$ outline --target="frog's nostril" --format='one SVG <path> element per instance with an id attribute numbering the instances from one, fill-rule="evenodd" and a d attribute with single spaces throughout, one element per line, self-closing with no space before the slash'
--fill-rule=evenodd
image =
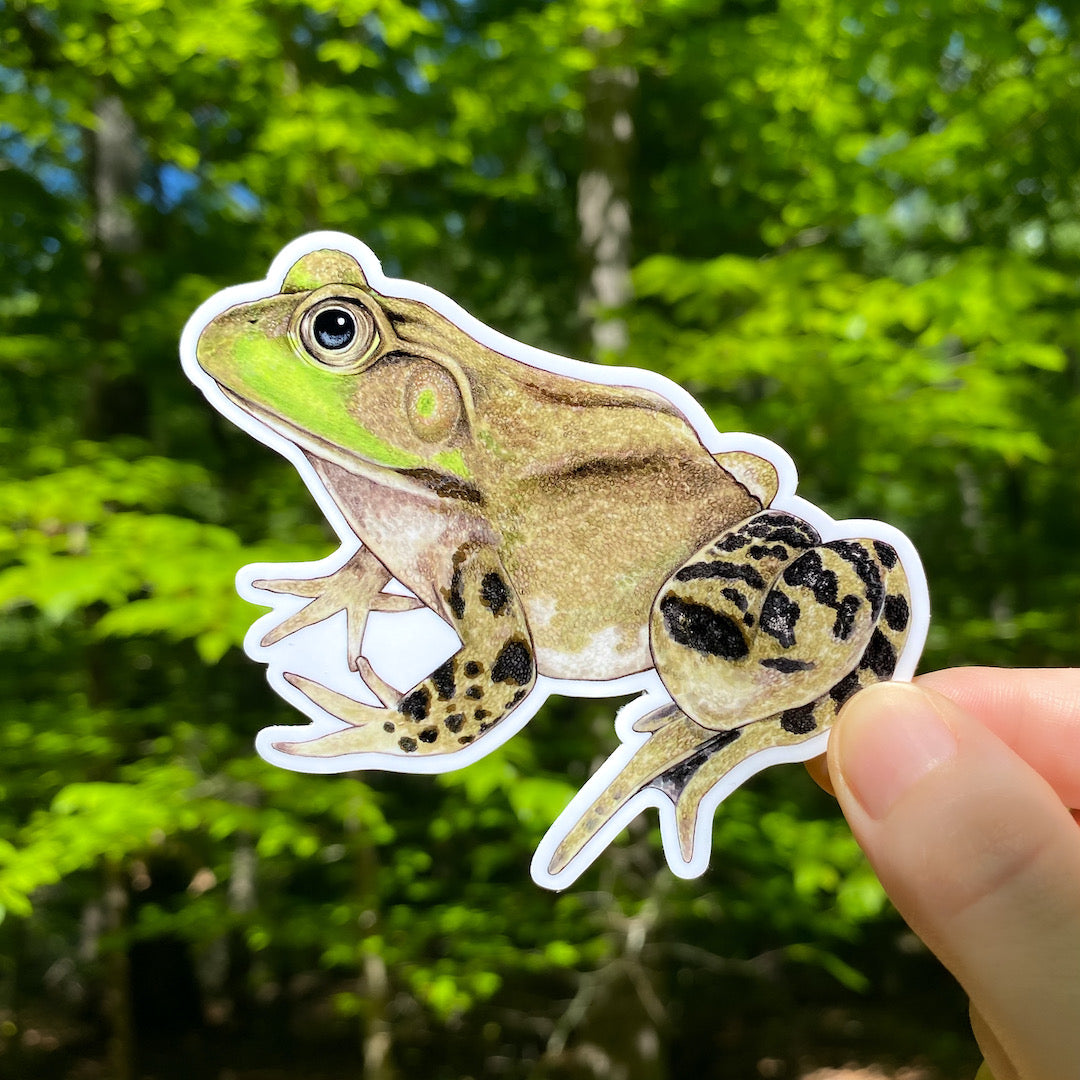
<path id="1" fill-rule="evenodd" d="M 247 320 L 250 324 L 256 324 L 258 320 L 254 317 L 252 317 Z"/>

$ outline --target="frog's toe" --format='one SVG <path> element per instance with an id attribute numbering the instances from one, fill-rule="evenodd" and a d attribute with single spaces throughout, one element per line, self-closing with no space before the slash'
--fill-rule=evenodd
<path id="1" fill-rule="evenodd" d="M 632 726 L 632 730 L 639 733 L 655 733 L 675 720 L 680 711 L 677 705 L 672 704 L 655 709 L 637 720 Z"/>
<path id="2" fill-rule="evenodd" d="M 352 699 L 308 678 L 286 671 L 283 678 L 326 712 L 352 726 L 363 726 L 377 719 L 384 710 Z"/>
<path id="3" fill-rule="evenodd" d="M 285 741 L 271 743 L 273 749 L 294 757 L 332 758 L 354 753 L 371 752 L 389 752 L 382 747 L 372 746 L 369 732 L 363 728 L 351 727 L 304 741 Z"/>
<path id="4" fill-rule="evenodd" d="M 320 596 L 325 584 L 328 579 L 324 577 L 316 578 L 288 578 L 272 579 L 262 578 L 251 580 L 252 587 L 261 591 L 266 591 L 283 594 L 289 594 L 314 599 Z"/>
<path id="5" fill-rule="evenodd" d="M 273 742 L 271 745 L 274 750 L 294 756 L 326 756 L 325 753 L 320 754 L 318 745 L 322 740 L 317 739 L 306 742 L 290 741 Z"/>
<path id="6" fill-rule="evenodd" d="M 336 757 L 350 754 L 370 752 L 397 754 L 407 748 L 397 746 L 394 735 L 396 728 L 394 721 L 388 719 L 388 710 L 355 701 L 310 679 L 287 671 L 284 676 L 287 681 L 326 712 L 350 726 L 307 740 L 275 742 L 271 744 L 275 750 L 297 757 Z"/>
<path id="7" fill-rule="evenodd" d="M 336 612 L 322 600 L 314 599 L 289 617 L 266 633 L 259 643 L 263 648 L 267 648 L 277 643 L 293 633 L 318 623 L 329 617 Z M 284 589 L 279 591 L 287 592 L 291 590 Z"/>

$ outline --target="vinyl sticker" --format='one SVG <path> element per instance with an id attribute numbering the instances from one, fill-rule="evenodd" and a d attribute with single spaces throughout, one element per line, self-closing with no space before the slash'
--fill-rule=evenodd
<path id="1" fill-rule="evenodd" d="M 536 882 L 556 890 L 573 883 L 635 815 L 656 806 L 667 860 L 674 874 L 694 878 L 708 867 L 714 809 L 740 783 L 769 765 L 820 755 L 840 704 L 868 683 L 912 677 L 930 618 L 926 582 L 917 553 L 903 533 L 877 520 L 836 521 L 796 494 L 796 470 L 784 450 L 754 434 L 718 432 L 691 395 L 656 372 L 583 363 L 521 344 L 489 328 L 429 286 L 385 277 L 373 252 L 349 235 L 320 231 L 285 246 L 264 281 L 224 289 L 195 311 L 181 339 L 183 370 L 218 411 L 293 462 L 342 544 L 318 562 L 246 566 L 236 576 L 241 597 L 272 610 L 255 622 L 244 641 L 248 656 L 266 665 L 273 688 L 312 721 L 308 725 L 264 729 L 257 750 L 272 765 L 315 774 L 375 769 L 432 774 L 468 766 L 521 731 L 551 693 L 592 698 L 640 693 L 616 718 L 620 746 L 577 794 L 540 842 L 531 867 Z"/>

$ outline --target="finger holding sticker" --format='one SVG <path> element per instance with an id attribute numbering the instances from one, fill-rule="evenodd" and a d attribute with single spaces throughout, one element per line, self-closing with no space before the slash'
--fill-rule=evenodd
<path id="1" fill-rule="evenodd" d="M 842 711 L 828 756 L 828 777 L 855 834 L 901 914 L 952 971 L 971 997 L 973 1029 L 995 1080 L 1055 1080 L 1080 1074 L 1080 817 L 1080 671 L 1007 671 L 962 668 L 921 677 L 914 686 L 880 686 L 857 696 Z"/>
<path id="2" fill-rule="evenodd" d="M 707 867 L 714 808 L 740 783 L 766 766 L 820 754 L 839 706 L 867 684 L 911 676 L 927 629 L 928 603 L 919 557 L 903 534 L 878 521 L 837 521 L 795 494 L 796 469 L 782 449 L 755 435 L 717 432 L 699 405 L 679 387 L 655 373 L 581 363 L 542 352 L 498 334 L 425 285 L 385 278 L 372 252 L 350 236 L 321 232 L 287 245 L 264 281 L 224 290 L 189 320 L 181 345 L 185 371 L 218 410 L 293 462 L 343 542 L 339 552 L 320 563 L 241 570 L 237 584 L 245 598 L 272 606 L 244 642 L 250 656 L 267 664 L 272 685 L 313 720 L 307 727 L 265 729 L 256 746 L 272 764 L 314 773 L 369 768 L 435 773 L 468 765 L 516 734 L 551 693 L 596 697 L 641 692 L 615 723 L 621 744 L 555 822 L 533 858 L 535 880 L 554 889 L 571 884 L 634 816 L 656 805 L 669 864 L 678 875 L 695 876 Z"/>

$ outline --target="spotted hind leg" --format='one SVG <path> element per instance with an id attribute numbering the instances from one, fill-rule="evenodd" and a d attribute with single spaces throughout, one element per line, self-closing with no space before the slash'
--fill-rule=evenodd
<path id="1" fill-rule="evenodd" d="M 866 645 L 857 663 L 825 692 L 803 706 L 781 710 L 766 718 L 723 733 L 696 753 L 693 761 L 685 761 L 651 783 L 670 797 L 675 806 L 675 816 L 681 854 L 688 863 L 693 857 L 700 805 L 704 797 L 734 768 L 763 752 L 797 746 L 830 729 L 842 705 L 862 687 L 891 678 L 908 637 L 910 621 L 910 593 L 906 575 L 893 549 L 878 541 L 846 541 L 850 544 L 871 545 L 881 570 L 882 602 Z"/>
<path id="2" fill-rule="evenodd" d="M 830 727 L 841 705 L 864 685 L 890 678 L 908 635 L 911 607 L 907 578 L 894 550 L 880 541 L 854 539 L 821 544 L 814 529 L 790 515 L 766 511 L 698 553 L 662 588 L 654 608 L 654 655 L 675 662 L 662 676 L 677 702 L 644 716 L 633 728 L 650 736 L 565 833 L 549 864 L 548 873 L 559 874 L 618 810 L 646 787 L 660 791 L 672 803 L 681 858 L 692 862 L 702 800 L 737 769 L 736 783 L 792 751 L 789 760 L 799 760 L 798 748 Z M 655 618 L 663 621 L 664 637 L 657 643 Z"/>
<path id="3" fill-rule="evenodd" d="M 844 539 L 824 543 L 812 525 L 790 514 L 771 510 L 755 516 L 698 551 L 668 579 L 655 598 L 650 623 L 650 643 L 657 672 L 677 705 L 704 727 L 725 731 L 776 714 L 805 709 L 864 663 L 873 665 L 882 677 L 892 676 L 897 654 L 878 629 L 884 610 L 907 617 L 908 589 L 895 550 L 878 540 Z"/>

